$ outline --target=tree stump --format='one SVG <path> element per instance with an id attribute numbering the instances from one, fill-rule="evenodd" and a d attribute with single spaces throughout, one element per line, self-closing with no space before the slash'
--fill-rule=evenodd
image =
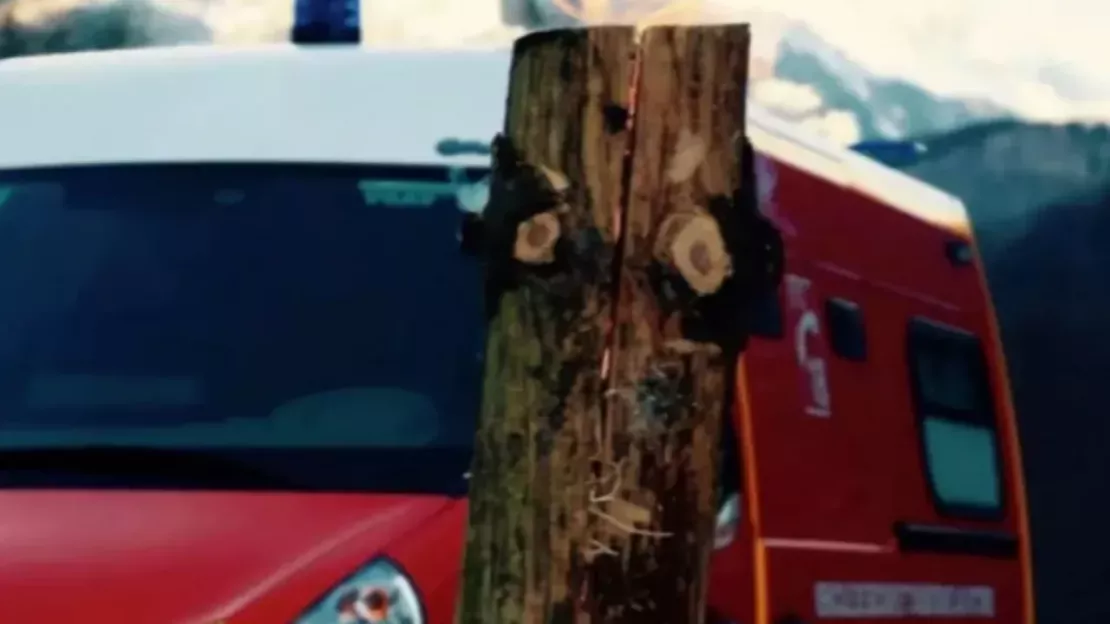
<path id="1" fill-rule="evenodd" d="M 609 622 L 687 624 L 703 622 L 715 516 L 720 420 L 727 412 L 736 359 L 745 343 L 747 310 L 762 285 L 755 277 L 763 272 L 765 245 L 756 242 L 758 215 L 743 180 L 749 30 L 746 26 L 653 27 L 643 32 L 635 97 L 628 199 L 624 214 L 610 390 L 605 412 L 604 462 L 622 466 L 622 485 L 616 495 L 637 509 L 650 510 L 651 519 L 642 525 L 662 537 L 635 534 L 609 544 L 620 555 L 601 559 L 595 565 L 591 594 L 598 604 L 590 609 Z"/>
<path id="2" fill-rule="evenodd" d="M 747 26 L 654 27 L 637 40 L 631 28 L 607 27 L 534 33 L 519 39 L 514 48 L 505 132 L 494 141 L 491 201 L 481 218 L 480 248 L 487 264 L 488 339 L 483 402 L 476 439 L 463 581 L 456 621 L 462 624 L 621 623 L 694 624 L 702 622 L 715 512 L 718 432 L 736 360 L 746 341 L 747 309 L 758 290 L 772 285 L 782 250 L 772 228 L 756 212 L 745 154 L 744 124 L 749 35 Z"/>
<path id="3" fill-rule="evenodd" d="M 614 216 L 620 212 L 627 133 L 621 112 L 627 109 L 635 42 L 632 28 L 609 27 L 584 30 L 552 31 L 528 35 L 515 42 L 504 135 L 494 141 L 490 202 L 482 216 L 482 242 L 487 264 L 487 308 L 490 313 L 483 394 L 471 479 L 470 512 L 458 621 L 462 624 L 506 624 L 572 622 L 586 573 L 583 549 L 587 543 L 589 470 L 596 445 L 594 431 L 602 419 L 604 388 L 602 361 L 612 314 L 615 243 Z"/>

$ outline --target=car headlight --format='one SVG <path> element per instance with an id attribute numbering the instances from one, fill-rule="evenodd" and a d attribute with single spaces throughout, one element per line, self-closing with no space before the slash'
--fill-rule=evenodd
<path id="1" fill-rule="evenodd" d="M 377 558 L 341 583 L 315 604 L 298 620 L 296 624 L 425 624 L 423 605 L 411 580 L 392 562 L 385 558 Z"/>

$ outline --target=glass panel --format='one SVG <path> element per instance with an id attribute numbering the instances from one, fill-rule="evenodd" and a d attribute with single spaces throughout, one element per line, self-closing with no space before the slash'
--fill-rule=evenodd
<path id="1" fill-rule="evenodd" d="M 1001 490 L 994 432 L 990 428 L 933 417 L 925 417 L 924 422 L 924 434 L 930 474 L 937 495 L 945 505 L 962 506 L 996 510 L 1001 504 Z"/>
<path id="2" fill-rule="evenodd" d="M 0 172 L 0 430 L 0 451 L 88 445 L 194 450 L 246 457 L 246 450 L 262 451 L 292 478 L 324 487 L 377 486 L 372 471 L 401 461 L 425 466 L 427 456 L 458 457 L 442 474 L 455 480 L 471 448 L 479 399 L 484 326 L 480 266 L 459 253 L 456 237 L 463 215 L 456 196 L 461 181 L 440 168 L 212 164 L 183 166 L 123 166 Z M 337 462 L 340 456 L 365 456 L 365 465 Z M 398 191 L 388 196 L 366 191 L 376 184 Z"/>
<path id="3" fill-rule="evenodd" d="M 917 372 L 923 398 L 928 404 L 938 407 L 961 411 L 973 411 L 979 409 L 980 403 L 976 383 L 980 378 L 975 369 L 974 362 L 967 354 L 953 345 L 934 342 L 918 349 L 916 357 Z"/>

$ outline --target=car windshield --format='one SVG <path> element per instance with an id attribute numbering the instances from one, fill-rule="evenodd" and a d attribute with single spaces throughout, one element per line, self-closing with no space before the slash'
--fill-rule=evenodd
<path id="1" fill-rule="evenodd" d="M 459 489 L 469 461 L 479 397 L 484 319 L 478 263 L 460 252 L 457 237 L 467 193 L 479 188 L 480 171 L 448 171 L 438 168 L 296 165 L 200 164 L 183 166 L 105 166 L 0 172 L 0 468 L 8 457 L 88 449 L 142 450 L 143 462 L 201 454 L 269 476 L 265 482 L 295 489 L 400 492 L 449 492 Z M 31 469 L 6 471 L 0 486 L 20 486 L 19 473 L 39 486 L 80 487 L 89 476 L 80 463 L 41 461 Z M 139 466 L 99 476 L 96 486 L 222 487 L 218 469 L 160 484 Z"/>

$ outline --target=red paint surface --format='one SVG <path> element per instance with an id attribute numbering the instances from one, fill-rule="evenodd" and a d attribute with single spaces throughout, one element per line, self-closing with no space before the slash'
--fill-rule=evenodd
<path id="1" fill-rule="evenodd" d="M 991 347 L 989 305 L 975 266 L 954 267 L 945 257 L 945 243 L 958 237 L 847 189 L 839 188 L 780 164 L 776 203 L 798 229 L 789 241 L 786 272 L 811 281 L 807 301 L 821 303 L 833 296 L 859 303 L 865 318 L 869 352 L 865 363 L 839 359 L 824 345 L 808 345 L 826 359 L 831 408 L 827 419 L 806 414 L 807 394 L 796 384 L 781 381 L 804 378 L 797 363 L 793 329 L 799 315 L 785 299 L 786 321 L 782 340 L 754 338 L 746 356 L 754 458 L 744 458 L 758 475 L 759 537 L 780 545 L 766 548 L 767 614 L 771 621 L 790 612 L 814 622 L 813 586 L 816 581 L 859 581 L 989 585 L 995 589 L 997 623 L 1023 623 L 1023 562 L 961 555 L 904 555 L 896 552 L 892 527 L 898 521 L 1007 531 L 1022 536 L 1021 516 L 1013 489 L 1022 485 L 1015 466 L 1003 462 L 1006 515 L 1001 521 L 967 521 L 941 516 L 932 504 L 911 396 L 906 337 L 907 321 L 919 315 L 974 333 L 985 340 L 991 367 L 1001 365 L 1001 354 Z M 1001 407 L 1009 405 L 1008 387 L 995 386 L 1000 444 L 1008 455 L 1011 415 Z M 878 552 L 839 552 L 819 542 L 839 542 L 843 548 Z M 740 606 L 744 621 L 755 621 L 753 604 Z M 824 326 L 824 305 L 815 305 L 816 311 Z M 952 617 L 934 621 L 960 622 Z"/>
<path id="2" fill-rule="evenodd" d="M 0 623 L 125 622 L 129 624 L 168 624 L 212 621 L 250 602 L 269 611 L 270 618 L 256 621 L 285 622 L 376 553 L 384 551 L 446 507 L 446 500 L 388 496 L 351 496 L 235 493 L 17 492 L 0 493 Z"/>

